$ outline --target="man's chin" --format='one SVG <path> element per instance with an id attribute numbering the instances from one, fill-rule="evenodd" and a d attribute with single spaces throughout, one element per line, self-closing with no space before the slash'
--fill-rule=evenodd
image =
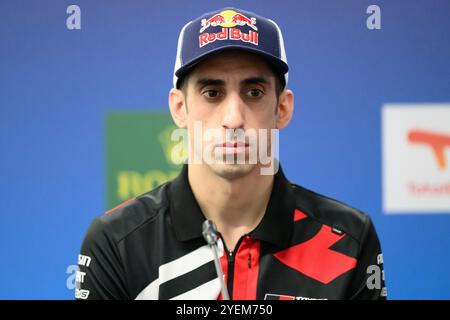
<path id="1" fill-rule="evenodd" d="M 225 179 L 231 180 L 241 178 L 250 174 L 254 169 L 255 171 L 256 164 L 229 164 L 221 162 L 222 163 L 216 163 L 208 165 L 213 172 L 217 175 Z"/>

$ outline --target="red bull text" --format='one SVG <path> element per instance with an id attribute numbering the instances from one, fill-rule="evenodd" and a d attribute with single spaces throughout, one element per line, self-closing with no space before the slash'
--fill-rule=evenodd
<path id="1" fill-rule="evenodd" d="M 225 40 L 234 40 L 246 42 L 258 45 L 258 34 L 256 24 L 256 18 L 252 17 L 250 18 L 240 13 L 230 10 L 226 10 L 207 19 L 202 19 L 199 40 L 199 45 L 200 47 L 216 41 Z M 218 26 L 222 27 L 220 31 L 213 33 L 203 32 L 210 27 L 217 27 Z M 234 28 L 235 25 L 242 26 L 247 26 L 253 29 L 246 33 L 238 28 Z"/>
<path id="2" fill-rule="evenodd" d="M 202 47 L 207 44 L 211 43 L 217 40 L 238 40 L 251 43 L 258 46 L 258 33 L 250 30 L 249 33 L 242 32 L 239 28 L 222 28 L 221 32 L 213 33 L 204 33 L 200 34 L 199 39 L 199 46 Z"/>

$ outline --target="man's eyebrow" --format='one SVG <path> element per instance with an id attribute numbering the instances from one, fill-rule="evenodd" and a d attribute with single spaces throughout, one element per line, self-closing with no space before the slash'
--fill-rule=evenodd
<path id="1" fill-rule="evenodd" d="M 201 78 L 196 81 L 196 87 L 199 87 L 198 88 L 210 85 L 213 86 L 225 86 L 226 82 L 225 81 L 221 79 L 207 78 Z M 241 85 L 244 84 L 264 84 L 270 86 L 271 84 L 269 80 L 266 77 L 262 76 L 253 76 L 248 78 L 247 78 L 240 81 Z"/>
<path id="2" fill-rule="evenodd" d="M 196 87 L 202 87 L 210 85 L 213 86 L 223 86 L 225 85 L 225 81 L 220 79 L 202 78 L 204 79 L 198 79 L 196 82 Z"/>
<path id="3" fill-rule="evenodd" d="M 241 83 L 242 84 L 264 84 L 270 86 L 271 84 L 269 80 L 266 77 L 262 76 L 253 76 L 255 77 L 250 77 L 242 80 Z"/>

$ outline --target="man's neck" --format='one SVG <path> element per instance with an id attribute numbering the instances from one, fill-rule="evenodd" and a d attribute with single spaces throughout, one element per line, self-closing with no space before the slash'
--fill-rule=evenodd
<path id="1" fill-rule="evenodd" d="M 256 167 L 249 173 L 242 177 L 231 179 L 224 178 L 218 175 L 205 165 L 188 165 L 188 179 L 194 195 L 204 215 L 209 219 L 214 221 L 222 235 L 229 249 L 234 249 L 237 242 L 241 236 L 253 230 L 259 223 L 262 219 L 266 210 L 269 200 L 273 185 L 274 175 L 261 175 L 258 167 Z"/>

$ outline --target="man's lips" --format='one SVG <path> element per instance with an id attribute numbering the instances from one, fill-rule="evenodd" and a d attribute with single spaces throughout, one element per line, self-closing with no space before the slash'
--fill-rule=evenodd
<path id="1" fill-rule="evenodd" d="M 249 144 L 244 142 L 240 142 L 236 141 L 237 142 L 225 142 L 221 144 L 218 144 L 219 147 L 248 147 Z"/>
<path id="2" fill-rule="evenodd" d="M 249 147 L 249 144 L 244 142 L 239 142 L 235 141 L 237 142 L 227 142 L 216 144 L 216 148 L 218 148 L 222 154 L 235 154 L 240 153 L 245 151 L 245 149 Z"/>

